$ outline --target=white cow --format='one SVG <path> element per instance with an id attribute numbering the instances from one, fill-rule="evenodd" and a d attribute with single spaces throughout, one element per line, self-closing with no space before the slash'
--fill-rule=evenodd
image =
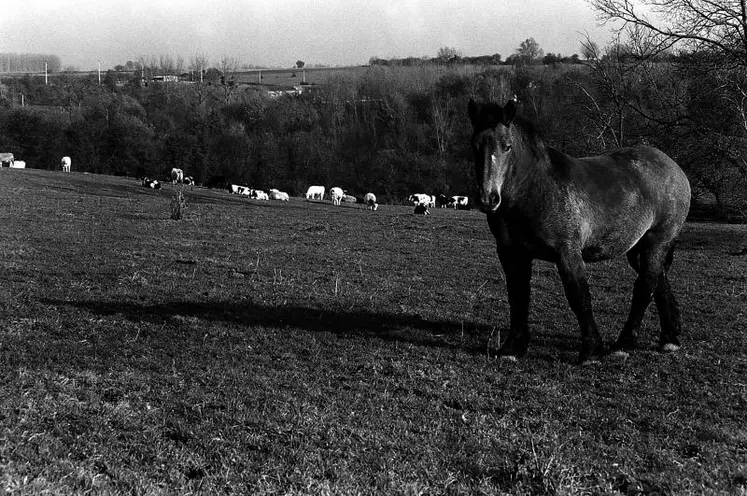
<path id="1" fill-rule="evenodd" d="M 176 184 L 178 182 L 183 184 L 184 182 L 184 174 L 182 170 L 183 169 L 176 168 L 172 168 L 171 172 L 171 176 L 172 184 Z"/>
<path id="2" fill-rule="evenodd" d="M 15 159 L 13 153 L 0 153 L 0 166 L 11 166 Z"/>
<path id="3" fill-rule="evenodd" d="M 12 162 L 11 161 L 10 168 L 15 168 L 22 169 L 26 167 L 26 161 L 16 160 Z"/>
<path id="4" fill-rule="evenodd" d="M 435 197 L 422 193 L 411 194 L 407 201 L 412 202 L 415 206 L 419 205 L 423 205 L 427 207 L 433 204 L 435 207 Z"/>
<path id="5" fill-rule="evenodd" d="M 370 209 L 374 211 L 377 210 L 378 206 L 376 197 L 373 193 L 370 192 L 365 195 L 364 200 L 365 205 Z"/>
<path id="6" fill-rule="evenodd" d="M 342 197 L 344 196 L 344 193 L 342 189 L 338 187 L 334 187 L 330 189 L 330 197 L 332 201 L 333 205 L 340 205 Z"/>
<path id="7" fill-rule="evenodd" d="M 322 200 L 324 196 L 325 190 L 325 186 L 311 186 L 307 189 L 306 196 L 305 194 L 307 200 Z"/>
<path id="8" fill-rule="evenodd" d="M 357 201 L 356 197 L 352 196 L 353 195 L 344 194 L 341 199 L 341 202 L 350 203 L 356 203 Z"/>
<path id="9" fill-rule="evenodd" d="M 71 159 L 69 156 L 66 156 L 62 157 L 61 162 L 62 171 L 65 172 L 69 173 L 71 170 Z"/>
<path id="10" fill-rule="evenodd" d="M 276 189 L 270 189 L 269 192 L 269 197 L 271 200 L 288 201 L 289 201 L 289 197 L 288 193 L 280 191 Z"/>

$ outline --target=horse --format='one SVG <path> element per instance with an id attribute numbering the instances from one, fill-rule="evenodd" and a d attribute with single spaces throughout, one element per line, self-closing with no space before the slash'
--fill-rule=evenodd
<path id="1" fill-rule="evenodd" d="M 636 348 L 639 329 L 646 310 L 653 296 L 658 311 L 661 329 L 658 348 L 662 352 L 674 352 L 680 348 L 681 319 L 678 304 L 668 281 L 668 272 L 672 263 L 675 241 L 689 212 L 691 191 L 688 179 L 675 161 L 658 149 L 647 146 L 627 147 L 592 157 L 574 158 L 545 144 L 534 124 L 518 115 L 514 101 L 509 101 L 502 107 L 496 103 L 479 103 L 469 100 L 468 113 L 472 126 L 471 142 L 477 185 L 476 203 L 486 215 L 489 228 L 496 240 L 498 258 L 505 274 L 510 311 L 509 333 L 496 354 L 514 360 L 526 354 L 530 340 L 528 321 L 532 264 L 534 259 L 552 262 L 557 267 L 569 305 L 577 318 L 581 334 L 579 364 L 598 362 L 606 353 L 593 313 L 585 264 L 625 255 L 636 276 L 629 315 L 618 338 L 609 351 L 624 356 Z"/>

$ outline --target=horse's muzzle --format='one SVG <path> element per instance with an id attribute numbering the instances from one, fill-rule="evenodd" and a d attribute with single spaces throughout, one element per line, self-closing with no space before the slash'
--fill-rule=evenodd
<path id="1" fill-rule="evenodd" d="M 494 192 L 486 196 L 480 195 L 479 202 L 479 207 L 482 212 L 487 213 L 492 213 L 498 210 L 500 206 L 501 202 L 501 197 L 500 193 Z"/>

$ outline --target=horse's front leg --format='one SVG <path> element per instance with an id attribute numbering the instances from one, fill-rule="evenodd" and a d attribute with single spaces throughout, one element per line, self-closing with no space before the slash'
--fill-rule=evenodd
<path id="1" fill-rule="evenodd" d="M 557 266 L 570 307 L 576 316 L 580 327 L 582 343 L 579 358 L 579 363 L 583 364 L 595 362 L 604 354 L 604 347 L 593 315 L 591 298 L 585 266 L 580 251 L 568 250 L 561 253 Z"/>
<path id="2" fill-rule="evenodd" d="M 532 258 L 518 250 L 498 249 L 498 255 L 505 274 L 510 310 L 510 328 L 508 336 L 498 351 L 498 355 L 507 358 L 516 358 L 524 355 L 528 348 L 530 337 L 528 326 L 528 320 L 531 288 Z"/>

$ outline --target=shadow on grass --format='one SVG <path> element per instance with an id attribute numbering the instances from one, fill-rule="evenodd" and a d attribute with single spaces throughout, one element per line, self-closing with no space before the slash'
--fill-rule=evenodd
<path id="1" fill-rule="evenodd" d="M 86 310 L 98 315 L 121 315 L 132 322 L 162 325 L 166 322 L 174 322 L 171 317 L 192 317 L 215 322 L 219 321 L 249 326 L 277 328 L 296 328 L 312 332 L 326 332 L 345 337 L 371 337 L 420 345 L 457 349 L 474 354 L 485 354 L 489 345 L 491 355 L 497 348 L 498 342 L 489 342 L 490 332 L 484 325 L 440 320 L 427 320 L 417 315 L 399 314 L 361 310 L 341 310 L 312 308 L 296 306 L 269 306 L 250 302 L 240 303 L 225 301 L 206 302 L 178 301 L 152 305 L 129 302 L 69 301 L 47 299 L 41 302 L 55 306 L 68 306 Z"/>

